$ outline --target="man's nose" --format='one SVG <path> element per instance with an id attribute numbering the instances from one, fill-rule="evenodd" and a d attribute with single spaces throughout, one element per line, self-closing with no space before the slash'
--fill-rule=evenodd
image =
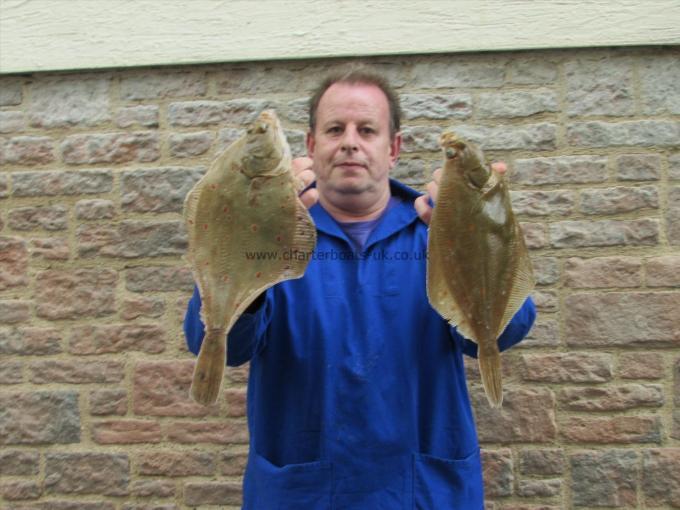
<path id="1" fill-rule="evenodd" d="M 355 128 L 351 127 L 347 127 L 344 131 L 341 146 L 341 150 L 348 152 L 354 152 L 358 151 L 358 134 Z"/>

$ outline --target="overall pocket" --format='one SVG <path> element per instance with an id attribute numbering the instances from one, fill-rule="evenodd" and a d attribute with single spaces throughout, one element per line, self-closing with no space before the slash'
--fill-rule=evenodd
<path id="1" fill-rule="evenodd" d="M 483 486 L 481 465 L 479 448 L 463 459 L 447 459 L 424 454 L 415 454 L 414 459 L 414 502 L 413 509 L 418 510 L 483 510 Z"/>
<path id="2" fill-rule="evenodd" d="M 331 489 L 332 477 L 330 461 L 319 461 L 281 466 L 276 466 L 263 457 L 251 451 L 245 475 L 244 488 L 244 503 L 243 510 L 297 510 L 301 509 L 318 510 L 331 510 Z"/>

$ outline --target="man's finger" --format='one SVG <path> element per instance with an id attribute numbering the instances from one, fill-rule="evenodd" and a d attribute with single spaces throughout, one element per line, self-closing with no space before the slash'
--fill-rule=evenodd
<path id="1" fill-rule="evenodd" d="M 310 169 L 305 169 L 296 174 L 296 177 L 302 181 L 303 187 L 306 187 L 314 181 L 316 176 L 314 172 Z"/>
<path id="2" fill-rule="evenodd" d="M 433 203 L 435 203 L 437 199 L 438 195 L 438 187 L 439 189 L 438 183 L 434 181 L 430 181 L 426 186 L 427 193 L 431 199 Z"/>
<path id="3" fill-rule="evenodd" d="M 299 197 L 304 206 L 308 209 L 318 202 L 319 198 L 319 193 L 317 189 L 311 188 L 304 193 Z"/>
<path id="4" fill-rule="evenodd" d="M 429 196 L 426 194 L 420 196 L 415 200 L 414 205 L 418 215 L 425 224 L 429 225 L 431 218 L 433 209 L 430 206 L 428 202 Z"/>
<path id="5" fill-rule="evenodd" d="M 296 175 L 306 170 L 311 170 L 313 165 L 312 159 L 308 157 L 300 157 L 292 160 L 292 166 L 293 174 Z"/>
<path id="6" fill-rule="evenodd" d="M 495 162 L 491 164 L 492 170 L 496 171 L 497 173 L 504 174 L 507 170 L 507 166 L 505 162 L 501 161 L 499 162 Z"/>

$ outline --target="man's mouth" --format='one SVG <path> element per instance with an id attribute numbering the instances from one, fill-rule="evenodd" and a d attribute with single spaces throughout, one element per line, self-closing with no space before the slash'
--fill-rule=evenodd
<path id="1" fill-rule="evenodd" d="M 334 166 L 349 170 L 354 170 L 363 169 L 367 168 L 367 165 L 361 162 L 353 161 L 343 161 L 335 164 Z"/>

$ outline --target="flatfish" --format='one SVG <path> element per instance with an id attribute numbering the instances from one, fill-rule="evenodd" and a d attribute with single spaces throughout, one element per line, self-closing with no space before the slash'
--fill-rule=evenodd
<path id="1" fill-rule="evenodd" d="M 510 320 L 522 305 L 534 286 L 532 267 L 519 225 L 514 216 L 505 178 L 485 164 L 483 153 L 479 148 L 450 132 L 444 132 L 440 140 L 445 159 L 437 200 L 429 227 L 428 245 L 427 286 L 428 299 L 433 308 L 464 336 L 478 344 L 478 358 L 483 385 L 490 405 L 500 407 L 502 399 L 501 361 L 497 340 Z"/>
<path id="2" fill-rule="evenodd" d="M 215 402 L 219 393 L 226 361 L 226 335 L 240 315 L 264 290 L 281 281 L 301 277 L 304 273 L 316 241 L 316 230 L 307 210 L 298 198 L 299 184 L 292 173 L 291 152 L 276 114 L 272 111 L 264 111 L 248 128 L 246 133 L 217 157 L 207 172 L 187 195 L 184 204 L 184 217 L 188 232 L 188 259 L 202 300 L 201 318 L 205 328 L 205 335 L 196 364 L 190 392 L 193 399 L 205 405 Z"/>

